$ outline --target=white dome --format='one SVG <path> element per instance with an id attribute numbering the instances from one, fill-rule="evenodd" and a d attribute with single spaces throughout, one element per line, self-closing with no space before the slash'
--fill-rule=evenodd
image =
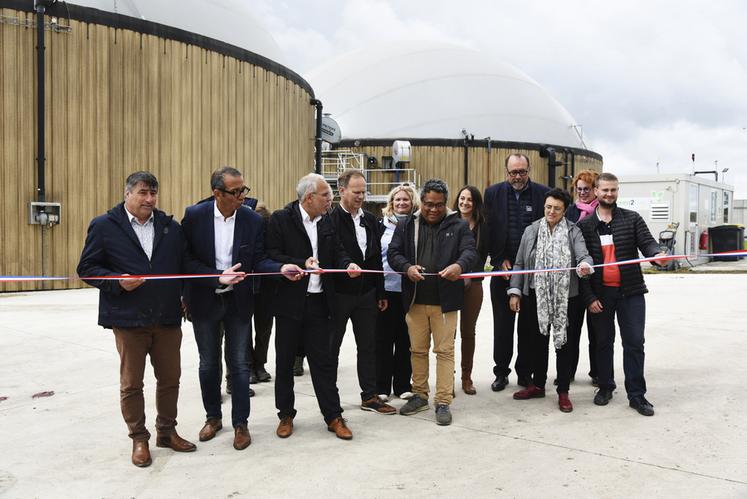
<path id="1" fill-rule="evenodd" d="M 495 61 L 481 53 L 470 49 L 443 43 L 409 41 L 384 44 L 343 55 L 316 68 L 305 76 L 324 106 L 340 126 L 343 139 L 386 138 L 428 138 L 454 139 L 462 138 L 462 129 L 480 139 L 489 136 L 494 140 L 540 143 L 586 148 L 576 131 L 574 118 L 538 83 L 513 66 Z"/>
<path id="2" fill-rule="evenodd" d="M 138 18 L 177 28 L 224 42 L 258 54 L 279 63 L 283 63 L 284 59 L 283 53 L 270 33 L 252 13 L 246 0 L 72 0 L 74 4 Z"/>

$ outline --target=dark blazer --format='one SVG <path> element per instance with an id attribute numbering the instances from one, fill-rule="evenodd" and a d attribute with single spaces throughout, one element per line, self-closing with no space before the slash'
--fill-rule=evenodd
<path id="1" fill-rule="evenodd" d="M 124 208 L 124 203 L 120 203 L 105 214 L 94 218 L 89 226 L 84 248 L 77 269 L 80 277 L 129 274 L 133 275 L 195 273 L 206 273 L 210 270 L 187 258 L 182 229 L 170 216 L 159 210 L 154 210 L 154 240 L 152 256 L 149 260 L 132 228 Z M 170 326 L 179 325 L 181 321 L 181 296 L 182 280 L 149 280 L 132 291 L 125 291 L 116 280 L 98 280 L 85 282 L 100 289 L 98 324 L 106 328 L 119 327 Z"/>
<path id="2" fill-rule="evenodd" d="M 278 262 L 295 264 L 304 269 L 307 258 L 314 256 L 311 244 L 303 224 L 298 201 L 294 201 L 282 209 L 275 211 L 269 219 L 266 241 L 266 249 L 269 257 Z M 344 249 L 328 214 L 324 214 L 317 225 L 318 241 L 318 260 L 321 268 L 346 268 L 352 261 Z M 277 287 L 276 294 L 273 301 L 275 315 L 299 320 L 303 317 L 303 313 L 309 279 L 308 275 L 298 281 L 281 280 Z M 334 311 L 334 298 L 335 278 L 334 274 L 321 274 L 322 288 L 331 315 Z"/>
<path id="3" fill-rule="evenodd" d="M 232 257 L 232 264 L 241 263 L 240 272 L 279 272 L 281 265 L 267 258 L 265 251 L 265 222 L 261 216 L 243 204 L 236 212 Z M 211 273 L 222 273 L 215 266 L 215 251 L 214 202 L 202 202 L 186 208 L 182 224 L 189 254 L 205 266 L 211 268 Z M 186 281 L 184 297 L 193 319 L 209 319 L 215 296 L 215 290 L 218 286 L 218 278 L 212 279 L 194 279 Z M 233 286 L 233 295 L 236 302 L 236 307 L 241 317 L 248 320 L 253 310 L 253 281 L 250 277 Z"/>
<path id="4" fill-rule="evenodd" d="M 335 227 L 344 248 L 349 257 L 363 269 L 374 270 L 382 270 L 380 233 L 379 224 L 373 214 L 364 210 L 361 222 L 366 231 L 367 243 L 365 256 L 363 255 L 358 244 L 353 219 L 342 207 L 338 206 L 330 212 L 330 219 Z M 353 280 L 343 273 L 336 276 L 335 288 L 337 292 L 354 295 L 358 295 L 368 292 L 372 289 L 376 289 L 376 299 L 385 299 L 383 274 L 364 274 Z"/>
<path id="5" fill-rule="evenodd" d="M 470 272 L 478 258 L 474 239 L 467 222 L 461 219 L 457 213 L 451 211 L 441 223 L 437 235 L 437 240 L 439 249 L 438 258 L 438 269 L 425 269 L 429 272 L 439 271 L 454 263 L 458 263 L 462 269 L 462 273 Z M 393 270 L 400 272 L 406 272 L 411 265 L 417 264 L 417 250 L 420 219 L 419 211 L 398 223 L 387 253 L 388 261 Z M 441 308 L 444 313 L 460 310 L 463 304 L 464 286 L 464 281 L 460 279 L 453 281 L 438 278 L 438 289 Z M 402 293 L 404 309 L 406 313 L 414 301 L 416 289 L 416 284 L 403 275 L 402 280 Z"/>
<path id="6" fill-rule="evenodd" d="M 505 254 L 509 230 L 508 221 L 508 207 L 509 195 L 513 195 L 514 189 L 507 180 L 500 183 L 492 185 L 486 189 L 484 197 L 485 212 L 490 228 L 490 237 L 489 252 L 491 259 L 491 265 L 495 268 L 499 268 L 503 260 L 507 258 Z M 544 196 L 550 189 L 542 184 L 535 183 L 530 180 L 528 184 L 531 188 L 531 194 L 533 211 L 532 215 L 533 221 L 541 218 L 544 214 Z"/>
<path id="7" fill-rule="evenodd" d="M 660 252 L 661 248 L 651 234 L 643 218 L 635 211 L 614 207 L 611 223 L 616 260 L 620 261 L 638 258 L 638 250 L 646 257 L 652 257 Z M 601 247 L 601 242 L 597 229 L 599 222 L 596 212 L 582 219 L 577 225 L 581 230 L 589 253 L 593 259 L 595 265 L 604 263 Z M 621 292 L 625 296 L 644 294 L 647 290 L 639 264 L 620 265 Z M 603 269 L 598 269 L 590 278 L 581 281 L 581 294 L 587 306 L 601 297 Z"/>

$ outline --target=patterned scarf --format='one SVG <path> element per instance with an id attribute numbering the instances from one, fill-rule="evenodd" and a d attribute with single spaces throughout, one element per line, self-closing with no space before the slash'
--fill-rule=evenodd
<path id="1" fill-rule="evenodd" d="M 552 328 L 554 347 L 559 350 L 567 341 L 567 325 L 568 321 L 567 312 L 570 278 L 570 272 L 550 272 L 536 274 L 534 280 L 537 303 L 537 312 L 540 332 L 547 336 Z M 551 233 L 546 218 L 541 218 L 537 240 L 535 264 L 535 269 L 558 268 L 567 268 L 571 266 L 571 260 L 568 225 L 564 217 L 555 227 Z"/>
<path id="2" fill-rule="evenodd" d="M 592 202 L 587 204 L 580 200 L 577 200 L 575 204 L 580 211 L 580 215 L 578 221 L 582 220 L 593 213 L 598 205 L 598 200 L 594 199 Z"/>

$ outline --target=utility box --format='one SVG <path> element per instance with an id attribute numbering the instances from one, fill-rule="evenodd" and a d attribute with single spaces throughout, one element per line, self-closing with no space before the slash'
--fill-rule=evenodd
<path id="1" fill-rule="evenodd" d="M 620 175 L 619 207 L 635 210 L 644 218 L 654 238 L 658 239 L 660 232 L 664 231 L 670 223 L 679 222 L 679 227 L 675 236 L 676 242 L 673 253 L 688 255 L 690 263 L 697 264 L 708 263 L 708 258 L 699 256 L 708 252 L 708 228 L 733 223 L 733 195 L 734 187 L 707 177 L 687 174 L 661 174 L 646 175 Z"/>
<path id="2" fill-rule="evenodd" d="M 29 224 L 46 226 L 51 227 L 60 223 L 61 219 L 61 204 L 54 202 L 31 202 L 29 205 Z"/>

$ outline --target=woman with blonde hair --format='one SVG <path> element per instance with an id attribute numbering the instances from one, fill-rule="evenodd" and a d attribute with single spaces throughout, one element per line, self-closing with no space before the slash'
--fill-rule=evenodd
<path id="1" fill-rule="evenodd" d="M 385 274 L 385 289 L 388 307 L 378 314 L 376 348 L 377 393 L 382 401 L 388 400 L 391 393 L 403 399 L 408 399 L 412 396 L 411 385 L 410 342 L 401 295 L 402 291 L 400 274 Z M 381 239 L 382 263 L 384 271 L 392 271 L 387 259 L 387 251 L 397 224 L 419 208 L 419 199 L 415 188 L 409 184 L 396 185 L 389 193 L 386 204 L 382 211 L 382 218 L 379 225 Z"/>

